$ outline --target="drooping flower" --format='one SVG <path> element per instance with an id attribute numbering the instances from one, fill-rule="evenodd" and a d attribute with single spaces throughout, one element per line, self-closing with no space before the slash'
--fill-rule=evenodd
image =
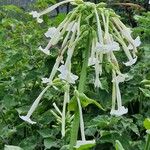
<path id="1" fill-rule="evenodd" d="M 83 146 L 94 145 L 96 144 L 96 141 L 94 140 L 88 140 L 82 141 L 84 140 L 79 140 L 75 143 L 77 144 L 73 147 L 75 148 L 79 148 Z"/>
<path id="2" fill-rule="evenodd" d="M 27 122 L 31 124 L 36 124 L 36 122 L 32 121 L 28 115 L 24 116 L 19 116 L 20 118 L 26 122 Z"/>
<path id="3" fill-rule="evenodd" d="M 112 42 L 107 44 L 103 44 L 97 43 L 96 47 L 96 51 L 97 49 L 100 53 L 101 52 L 105 54 L 113 51 L 119 51 L 120 49 L 119 44 L 117 42 L 113 41 Z"/>
<path id="4" fill-rule="evenodd" d="M 39 13 L 36 11 L 31 11 L 29 14 L 33 16 L 33 18 L 37 18 L 37 22 L 40 23 L 44 22 L 42 21 L 44 20 L 40 18 L 40 13 Z"/>
<path id="5" fill-rule="evenodd" d="M 79 78 L 77 77 L 79 76 L 75 75 L 69 71 L 65 65 L 61 65 L 58 69 L 58 72 L 59 70 L 61 74 L 59 75 L 59 79 L 60 78 L 67 81 L 69 83 L 75 84 L 75 81 Z"/>
<path id="6" fill-rule="evenodd" d="M 128 108 L 126 108 L 123 106 L 122 105 L 121 95 L 119 87 L 119 83 L 121 82 L 125 82 L 124 81 L 127 75 L 123 75 L 123 73 L 121 77 L 121 75 L 116 76 L 116 74 L 114 70 L 113 71 L 113 81 L 112 79 L 113 85 L 113 92 L 112 97 L 113 95 L 112 100 L 112 108 L 110 113 L 111 115 L 120 116 L 127 113 L 128 112 Z M 115 109 L 115 101 L 117 101 L 117 109 Z"/>
<path id="7" fill-rule="evenodd" d="M 66 122 L 65 124 L 66 120 L 66 105 L 68 101 L 69 103 L 69 92 L 70 86 L 68 85 L 67 84 L 65 88 L 64 99 L 63 105 L 62 118 L 62 128 L 61 133 L 63 138 L 65 135 L 65 126 Z"/>
<path id="8" fill-rule="evenodd" d="M 39 50 L 48 55 L 50 55 L 50 51 L 47 47 L 43 49 L 40 45 Z"/>
<path id="9" fill-rule="evenodd" d="M 133 40 L 133 45 L 131 43 L 130 45 L 129 43 L 128 49 L 133 50 L 131 49 L 135 49 L 134 48 L 135 47 L 139 47 L 141 45 L 141 41 L 139 36 L 134 40 Z M 133 47 L 133 46 L 134 45 L 135 46 Z"/>
<path id="10" fill-rule="evenodd" d="M 50 81 L 50 79 L 48 78 L 42 78 L 42 83 L 49 83 Z"/>
<path id="11" fill-rule="evenodd" d="M 37 98 L 32 105 L 28 112 L 26 116 L 20 116 L 21 119 L 31 124 L 35 124 L 37 122 L 32 121 L 30 118 L 33 113 L 37 107 L 43 95 L 48 89 L 50 86 L 51 85 L 49 85 L 44 88 L 44 89 Z"/>
<path id="12" fill-rule="evenodd" d="M 37 11 L 33 11 L 28 14 L 30 14 L 34 17 L 32 18 L 37 18 L 37 22 L 40 23 L 44 22 L 43 21 L 40 17 L 43 15 L 48 13 L 52 11 L 61 5 L 65 4 L 66 3 L 72 2 L 75 0 L 64 0 L 66 1 L 62 1 L 51 6 L 43 11 L 39 13 Z"/>
<path id="13" fill-rule="evenodd" d="M 131 66 L 136 63 L 137 59 L 137 55 L 136 57 L 131 59 L 123 64 L 127 65 L 125 66 Z"/>

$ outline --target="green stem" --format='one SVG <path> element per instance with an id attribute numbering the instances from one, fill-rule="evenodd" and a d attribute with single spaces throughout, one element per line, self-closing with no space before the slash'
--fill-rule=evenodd
<path id="1" fill-rule="evenodd" d="M 87 41 L 88 44 L 87 45 L 85 56 L 83 62 L 81 73 L 79 83 L 78 90 L 80 93 L 84 92 L 84 89 L 86 81 L 87 72 L 88 62 L 89 54 L 91 46 L 90 36 L 91 36 L 90 32 L 89 30 L 89 35 Z M 76 104 L 75 114 L 72 126 L 71 133 L 70 146 L 69 150 L 73 150 L 77 140 L 79 127 L 80 116 L 79 113 L 79 108 L 77 106 L 77 101 Z"/>
<path id="2" fill-rule="evenodd" d="M 149 133 L 147 139 L 146 143 L 145 150 L 150 150 L 150 135 Z"/>

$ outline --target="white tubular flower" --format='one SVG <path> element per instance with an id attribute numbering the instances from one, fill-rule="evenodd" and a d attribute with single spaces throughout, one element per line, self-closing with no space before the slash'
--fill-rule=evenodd
<path id="1" fill-rule="evenodd" d="M 61 74 L 59 75 L 59 79 L 60 78 L 67 81 L 69 83 L 75 84 L 75 81 L 79 78 L 77 77 L 79 76 L 75 75 L 69 71 L 65 65 L 61 65 L 58 69 L 58 72 L 59 70 Z"/>
<path id="2" fill-rule="evenodd" d="M 95 38 L 93 38 L 92 42 L 91 55 L 88 60 L 88 66 L 90 66 L 95 65 L 96 61 L 95 55 L 96 47 L 95 49 L 97 39 Z"/>
<path id="3" fill-rule="evenodd" d="M 96 141 L 94 140 L 88 140 L 82 141 L 84 140 L 78 140 L 76 144 L 77 145 L 73 147 L 76 148 L 80 148 L 81 146 L 88 145 L 95 145 Z"/>
<path id="4" fill-rule="evenodd" d="M 45 34 L 46 37 L 48 38 L 48 37 L 52 38 L 56 35 L 54 34 L 57 34 L 57 28 L 55 27 L 50 27 L 46 33 Z"/>
<path id="5" fill-rule="evenodd" d="M 66 29 L 66 31 L 70 31 L 75 32 L 77 27 L 77 25 L 78 23 L 74 21 L 76 20 L 73 21 L 71 21 L 68 25 Z"/>
<path id="6" fill-rule="evenodd" d="M 125 81 L 126 79 L 126 78 L 130 77 L 126 74 L 124 74 L 120 73 L 120 74 L 114 77 L 112 81 L 113 82 L 121 83 Z"/>
<path id="7" fill-rule="evenodd" d="M 30 118 L 33 112 L 34 112 L 38 105 L 43 95 L 48 89 L 50 86 L 49 84 L 46 88 L 45 86 L 45 88 L 40 94 L 34 102 L 28 112 L 26 116 L 19 116 L 21 119 L 31 124 L 35 124 L 37 122 L 32 121 Z"/>
<path id="8" fill-rule="evenodd" d="M 87 140 L 85 138 L 84 126 L 84 123 L 83 118 L 82 109 L 79 97 L 75 97 L 77 98 L 77 101 L 79 109 L 80 121 L 80 125 L 81 135 L 82 141 L 83 141 Z"/>
<path id="9" fill-rule="evenodd" d="M 43 21 L 40 17 L 43 15 L 48 13 L 52 11 L 61 5 L 65 4 L 66 3 L 72 2 L 75 0 L 66 0 L 55 4 L 50 7 L 39 13 L 37 11 L 33 11 L 30 13 L 28 14 L 30 14 L 34 17 L 32 18 L 37 18 L 37 22 L 40 23 L 44 22 Z"/>
<path id="10" fill-rule="evenodd" d="M 113 102 L 114 104 L 114 99 L 116 96 L 117 101 L 117 105 L 118 109 L 116 110 L 114 109 L 114 105 L 112 108 L 110 113 L 111 115 L 120 116 L 127 113 L 128 112 L 128 108 L 126 108 L 123 106 L 122 105 L 121 95 L 119 87 L 119 83 L 124 81 L 124 78 L 122 77 L 117 76 L 116 78 L 116 74 L 115 71 L 113 76 L 115 79 L 113 84 L 115 84 L 115 88 L 114 86 L 115 89 L 114 89 L 116 93 L 117 94 L 114 94 L 115 97 L 113 97 Z M 117 79 L 118 77 L 118 81 Z"/>
<path id="11" fill-rule="evenodd" d="M 123 63 L 127 66 L 131 66 L 136 63 L 137 59 L 137 55 L 136 57 L 131 59 L 127 62 Z"/>
<path id="12" fill-rule="evenodd" d="M 110 113 L 112 115 L 117 116 L 121 116 L 127 113 L 128 113 L 128 109 L 123 106 L 121 106 L 121 108 L 120 106 L 118 110 L 114 110 L 112 109 Z"/>
<path id="13" fill-rule="evenodd" d="M 30 123 L 31 124 L 35 124 L 37 123 L 33 121 L 29 118 L 31 117 L 28 117 L 27 115 L 25 116 L 19 116 L 20 118 L 26 122 Z"/>
<path id="14" fill-rule="evenodd" d="M 95 65 L 96 61 L 96 58 L 94 57 L 89 57 L 88 62 L 88 66 L 90 66 Z"/>
<path id="15" fill-rule="evenodd" d="M 139 35 L 134 41 L 133 39 L 133 43 L 135 47 L 139 47 L 141 45 L 141 41 Z M 133 45 L 131 44 L 129 44 L 128 49 L 132 50 L 133 49 L 134 49 Z"/>
<path id="16" fill-rule="evenodd" d="M 33 16 L 33 18 L 37 18 L 37 22 L 40 23 L 44 22 L 42 21 L 44 20 L 40 18 L 40 13 L 39 13 L 36 11 L 31 11 L 29 14 Z"/>
<path id="17" fill-rule="evenodd" d="M 50 81 L 50 79 L 48 78 L 42 78 L 42 83 L 49 83 Z"/>
<path id="18" fill-rule="evenodd" d="M 95 81 L 94 86 L 100 88 L 98 87 L 102 88 L 102 85 L 99 78 L 100 74 L 99 62 L 98 57 L 98 53 L 96 53 L 96 57 L 95 70 Z"/>
<path id="19" fill-rule="evenodd" d="M 69 90 L 70 86 L 68 85 L 66 85 L 66 90 L 64 96 L 63 108 L 62 117 L 62 128 L 61 133 L 63 138 L 65 135 L 65 128 L 66 114 L 66 105 L 69 100 Z"/>
<path id="20" fill-rule="evenodd" d="M 98 40 L 102 45 L 103 41 L 103 35 L 100 22 L 98 13 L 96 7 L 94 10 L 96 18 L 97 26 L 98 38 Z"/>
<path id="21" fill-rule="evenodd" d="M 40 45 L 39 50 L 41 51 L 47 55 L 50 55 L 50 50 L 46 47 L 44 50 Z"/>
<path id="22" fill-rule="evenodd" d="M 134 40 L 131 35 L 132 32 L 131 29 L 126 27 L 119 19 L 120 18 L 114 17 L 113 18 L 113 19 L 118 28 L 122 34 L 125 39 L 130 43 L 129 46 L 129 48 L 135 50 L 133 51 L 137 52 L 136 46 L 137 48 L 141 43 L 139 35 L 135 40 Z"/>
<path id="23" fill-rule="evenodd" d="M 103 53 L 104 54 L 114 51 L 119 51 L 120 49 L 119 44 L 117 42 L 113 41 L 112 43 L 104 44 L 97 43 L 96 47 L 96 51 L 97 49 L 98 51 Z"/>

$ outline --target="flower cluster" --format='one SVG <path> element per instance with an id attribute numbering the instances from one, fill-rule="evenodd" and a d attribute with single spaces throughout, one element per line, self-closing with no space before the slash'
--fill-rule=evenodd
<path id="1" fill-rule="evenodd" d="M 32 105 L 26 116 L 20 116 L 20 118 L 29 123 L 33 124 L 37 123 L 29 119 L 37 107 L 44 93 L 52 86 L 54 87 L 54 80 L 56 76 L 63 81 L 65 85 L 64 100 L 63 104 L 62 113 L 54 103 L 54 107 L 59 115 L 59 119 L 62 125 L 62 136 L 65 136 L 65 132 L 66 108 L 68 102 L 69 104 L 70 97 L 69 93 L 70 89 L 70 84 L 75 84 L 79 77 L 72 72 L 72 58 L 75 50 L 78 51 L 78 45 L 81 41 L 85 39 L 87 35 L 87 31 L 90 31 L 90 43 L 91 49 L 90 54 L 88 60 L 88 67 L 94 67 L 95 79 L 94 86 L 98 88 L 103 88 L 100 78 L 102 76 L 105 62 L 107 62 L 111 65 L 112 79 L 112 107 L 110 113 L 111 115 L 120 116 L 127 113 L 128 109 L 123 106 L 121 98 L 121 93 L 118 85 L 128 79 L 128 75 L 120 72 L 119 63 L 121 63 L 126 66 L 130 66 L 136 63 L 137 59 L 137 48 L 141 43 L 139 37 L 133 39 L 131 35 L 132 33 L 131 29 L 125 26 L 121 21 L 119 17 L 111 9 L 107 8 L 100 4 L 94 4 L 89 2 L 85 2 L 78 0 L 65 0 L 54 5 L 39 13 L 33 10 L 30 14 L 40 23 L 43 23 L 42 16 L 43 15 L 50 12 L 59 6 L 63 4 L 70 2 L 78 6 L 73 9 L 59 25 L 58 27 L 50 27 L 44 36 L 50 40 L 44 49 L 41 45 L 38 49 L 47 55 L 51 54 L 50 47 L 57 45 L 59 42 L 60 51 L 50 75 L 48 78 L 42 78 L 43 83 L 47 84 L 46 88 L 42 91 L 38 97 Z M 80 120 L 80 125 L 82 141 L 77 141 L 76 149 L 83 145 L 89 144 L 93 144 L 96 142 L 94 140 L 90 141 L 86 141 L 84 131 L 84 124 L 83 120 L 82 109 L 79 98 L 76 94 L 77 103 L 79 108 Z M 127 58 L 126 62 L 118 62 L 116 55 L 116 53 L 123 53 Z M 58 116 L 53 111 L 52 113 L 58 118 Z"/>

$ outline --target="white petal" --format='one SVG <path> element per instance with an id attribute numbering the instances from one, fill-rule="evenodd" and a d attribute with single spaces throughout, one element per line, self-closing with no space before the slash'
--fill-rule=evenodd
<path id="1" fill-rule="evenodd" d="M 45 53 L 45 54 L 50 55 L 50 51 L 47 49 L 45 48 L 44 50 L 40 45 L 39 50 L 40 50 Z"/>
<path id="2" fill-rule="evenodd" d="M 96 61 L 96 58 L 94 58 L 90 57 L 88 61 L 88 66 L 90 66 L 95 65 Z"/>
<path id="3" fill-rule="evenodd" d="M 49 83 L 50 81 L 50 79 L 48 78 L 42 78 L 42 83 Z"/>
<path id="4" fill-rule="evenodd" d="M 141 41 L 139 35 L 133 42 L 134 46 L 137 47 L 141 45 Z M 133 48 L 132 44 L 129 44 L 128 49 L 132 50 Z"/>
<path id="5" fill-rule="evenodd" d="M 123 63 L 127 66 L 131 66 L 136 63 L 137 59 L 137 57 L 135 57 L 135 58 L 128 61 L 129 62 Z"/>
<path id="6" fill-rule="evenodd" d="M 70 78 L 69 83 L 75 84 L 75 82 L 78 78 L 78 76 L 72 73 L 70 73 Z"/>
<path id="7" fill-rule="evenodd" d="M 96 143 L 95 140 L 91 140 L 85 141 L 78 140 L 76 144 L 77 145 L 73 147 L 76 148 L 80 148 L 80 147 L 85 145 L 92 144 L 94 145 Z"/>
<path id="8" fill-rule="evenodd" d="M 66 29 L 66 31 L 70 31 L 75 32 L 76 31 L 77 23 L 78 22 L 73 21 L 69 23 Z"/>
<path id="9" fill-rule="evenodd" d="M 47 37 L 53 38 L 57 32 L 57 28 L 53 27 L 52 27 L 50 28 L 49 28 L 47 32 L 45 34 L 46 37 L 49 38 Z"/>
<path id="10" fill-rule="evenodd" d="M 29 14 L 33 16 L 33 18 L 39 18 L 40 14 L 36 11 L 31 11 Z"/>
<path id="11" fill-rule="evenodd" d="M 58 69 L 58 71 L 60 71 L 62 73 L 66 73 L 67 71 L 67 69 L 65 65 L 61 65 Z"/>
<path id="12" fill-rule="evenodd" d="M 39 18 L 37 18 L 37 22 L 40 23 L 44 22 L 43 21 L 43 19 Z"/>
<path id="13" fill-rule="evenodd" d="M 127 79 L 125 78 L 129 78 L 130 77 L 126 74 L 119 74 L 119 75 L 114 78 L 113 78 L 112 82 L 117 82 L 118 83 L 123 82 Z"/>
<path id="14" fill-rule="evenodd" d="M 102 90 L 102 85 L 100 80 L 98 79 L 100 78 L 96 78 L 95 81 L 94 86 L 99 88 L 99 86 Z"/>
<path id="15" fill-rule="evenodd" d="M 128 108 L 126 108 L 123 106 L 122 105 L 119 109 L 115 110 L 111 110 L 110 114 L 116 116 L 121 116 L 127 113 L 128 113 Z"/>
<path id="16" fill-rule="evenodd" d="M 32 121 L 29 117 L 25 116 L 19 116 L 21 119 L 31 124 L 36 124 L 36 122 Z"/>

